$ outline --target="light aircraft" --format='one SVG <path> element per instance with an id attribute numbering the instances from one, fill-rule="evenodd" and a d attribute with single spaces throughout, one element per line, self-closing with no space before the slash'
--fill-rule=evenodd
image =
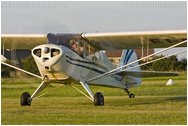
<path id="1" fill-rule="evenodd" d="M 1 40 L 2 44 L 1 48 L 6 49 L 11 49 L 13 41 L 18 40 L 17 49 L 32 49 L 32 54 L 39 70 L 41 76 L 39 76 L 6 63 L 0 62 L 5 65 L 9 66 L 21 71 L 42 79 L 42 82 L 33 94 L 31 95 L 27 92 L 25 92 L 21 95 L 20 102 L 22 106 L 31 105 L 31 101 L 41 96 L 36 96 L 51 83 L 70 84 L 81 84 L 87 92 L 89 96 L 85 94 L 72 85 L 76 89 L 93 101 L 96 106 L 104 106 L 104 98 L 102 93 L 98 92 L 94 95 L 92 93 L 88 85 L 93 85 L 113 87 L 120 88 L 124 90 L 129 94 L 129 98 L 135 98 L 134 94 L 128 92 L 130 88 L 137 87 L 141 85 L 142 79 L 143 77 L 154 76 L 174 76 L 179 74 L 172 72 L 150 71 L 141 71 L 140 66 L 163 59 L 164 58 L 181 53 L 187 51 L 185 50 L 157 59 L 141 64 L 137 63 L 140 61 L 145 59 L 177 46 L 180 47 L 186 47 L 187 37 L 187 30 L 171 30 L 169 31 L 149 31 L 127 32 L 103 33 L 86 33 L 76 34 L 62 33 L 54 34 L 50 33 L 46 35 L 36 34 L 1 34 Z M 122 55 L 120 61 L 119 66 L 116 68 L 105 55 L 105 50 L 117 50 L 119 49 L 123 49 Z M 140 49 L 145 46 L 152 48 L 166 48 L 160 51 L 142 58 L 137 60 L 137 56 L 133 49 Z"/>

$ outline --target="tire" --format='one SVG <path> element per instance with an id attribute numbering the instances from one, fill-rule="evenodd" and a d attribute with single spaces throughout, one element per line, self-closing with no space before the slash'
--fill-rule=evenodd
<path id="1" fill-rule="evenodd" d="M 21 107 L 22 106 L 30 106 L 31 104 L 31 97 L 29 93 L 27 92 L 23 92 L 25 93 L 22 93 L 20 100 Z"/>
<path id="2" fill-rule="evenodd" d="M 134 94 L 130 94 L 129 97 L 130 98 L 135 98 L 135 95 Z"/>
<path id="3" fill-rule="evenodd" d="M 94 97 L 94 105 L 97 106 L 103 106 L 104 104 L 104 98 L 102 93 L 98 92 L 97 92 Z"/>

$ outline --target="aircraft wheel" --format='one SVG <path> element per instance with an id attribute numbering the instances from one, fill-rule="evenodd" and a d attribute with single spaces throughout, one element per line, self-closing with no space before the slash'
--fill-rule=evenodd
<path id="1" fill-rule="evenodd" d="M 97 92 L 94 97 L 94 105 L 97 106 L 103 106 L 104 104 L 104 98 L 102 93 L 98 92 Z"/>
<path id="2" fill-rule="evenodd" d="M 134 98 L 136 96 L 133 94 L 129 94 L 129 98 Z"/>
<path id="3" fill-rule="evenodd" d="M 23 92 L 25 93 L 22 93 L 20 100 L 21 107 L 22 106 L 28 106 L 26 105 L 30 106 L 31 104 L 31 97 L 29 93 L 27 92 Z"/>

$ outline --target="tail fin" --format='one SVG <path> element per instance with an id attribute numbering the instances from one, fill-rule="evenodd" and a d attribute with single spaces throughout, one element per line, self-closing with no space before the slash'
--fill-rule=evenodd
<path id="1" fill-rule="evenodd" d="M 122 81 L 121 82 L 126 84 L 126 89 L 128 89 L 134 87 L 138 87 L 141 83 L 142 82 L 141 73 L 138 73 L 136 77 L 135 74 L 136 76 L 136 73 L 130 74 L 130 72 L 136 72 L 141 70 L 140 67 L 137 67 L 126 71 L 120 72 L 122 73 L 117 73 L 116 76 L 116 80 Z M 128 50 L 123 50 L 119 65 L 119 67 L 120 67 L 135 61 L 137 60 L 137 56 L 134 50 L 132 49 L 126 49 Z M 137 62 L 135 63 L 130 65 L 126 67 L 121 69 L 120 71 L 125 69 L 139 65 L 139 63 Z M 130 76 L 127 76 L 128 75 Z"/>
<path id="2" fill-rule="evenodd" d="M 120 67 L 130 63 L 137 60 L 137 56 L 134 50 L 132 49 L 124 49 L 122 53 L 121 59 L 120 60 L 118 68 L 119 67 Z M 120 70 L 128 69 L 126 68 L 132 67 L 138 65 L 138 62 L 135 63 Z M 136 67 L 136 68 L 131 69 L 131 71 L 140 71 L 140 67 Z"/>

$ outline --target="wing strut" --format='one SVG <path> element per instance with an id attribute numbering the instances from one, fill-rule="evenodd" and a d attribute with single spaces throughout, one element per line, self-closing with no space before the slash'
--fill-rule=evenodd
<path id="1" fill-rule="evenodd" d="M 42 79 L 42 77 L 32 73 L 19 68 L 9 64 L 5 63 L 1 61 L 1 64 L 5 65 L 20 71 L 28 74 L 38 78 Z"/>
<path id="2" fill-rule="evenodd" d="M 183 41 L 174 45 L 169 47 L 157 52 L 142 58 L 138 60 L 132 62 L 123 66 L 110 71 L 100 75 L 87 80 L 86 82 L 89 82 L 95 80 L 104 76 L 111 75 L 113 74 L 123 72 L 121 71 L 116 72 L 118 71 L 116 70 L 119 70 L 128 66 L 135 63 L 147 58 L 160 53 L 170 49 L 174 47 L 187 42 L 187 40 Z M 137 67 L 148 64 L 149 63 L 150 63 L 163 59 L 171 56 L 176 55 L 180 53 L 186 52 L 188 50 L 184 50 L 179 52 L 163 57 L 159 59 L 154 60 L 140 65 L 138 65 L 134 67 L 133 67 L 123 70 L 124 71 Z"/>

